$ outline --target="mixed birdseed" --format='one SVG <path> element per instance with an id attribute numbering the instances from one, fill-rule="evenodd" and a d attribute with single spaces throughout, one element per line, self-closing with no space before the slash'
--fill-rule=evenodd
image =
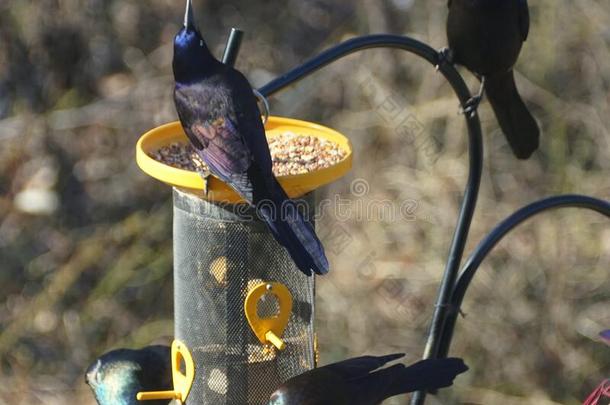
<path id="1" fill-rule="evenodd" d="M 346 156 L 346 152 L 337 144 L 331 141 L 312 136 L 289 132 L 285 132 L 275 136 L 268 138 L 269 147 L 273 163 L 273 171 L 276 176 L 292 175 L 301 174 L 329 167 L 339 162 Z M 167 165 L 177 168 L 192 171 L 199 171 L 207 169 L 206 165 L 197 154 L 190 144 L 175 142 L 148 154 L 150 157 Z"/>
<path id="2" fill-rule="evenodd" d="M 160 162 L 175 168 L 191 171 L 203 171 L 207 169 L 207 165 L 200 158 L 189 143 L 174 142 L 153 152 L 149 152 L 150 157 Z"/>

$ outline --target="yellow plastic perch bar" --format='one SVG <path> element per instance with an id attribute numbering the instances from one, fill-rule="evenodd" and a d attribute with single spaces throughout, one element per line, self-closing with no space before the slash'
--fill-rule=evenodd
<path id="1" fill-rule="evenodd" d="M 191 389 L 194 380 L 195 370 L 195 364 L 188 348 L 181 341 L 174 340 L 172 344 L 171 351 L 173 390 L 165 391 L 139 392 L 136 397 L 139 401 L 158 400 L 176 400 L 181 403 L 185 402 Z M 181 373 L 181 364 L 184 364 L 185 374 Z"/>

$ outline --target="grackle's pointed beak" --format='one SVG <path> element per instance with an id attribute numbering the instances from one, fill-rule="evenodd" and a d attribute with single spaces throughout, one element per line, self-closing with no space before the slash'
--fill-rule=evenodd
<path id="1" fill-rule="evenodd" d="M 192 0 L 187 0 L 186 7 L 184 23 L 184 27 L 187 29 L 194 29 L 195 27 L 195 23 L 192 4 Z"/>

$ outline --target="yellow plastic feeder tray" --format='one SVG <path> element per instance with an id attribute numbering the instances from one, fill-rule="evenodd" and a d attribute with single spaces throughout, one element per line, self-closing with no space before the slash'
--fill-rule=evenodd
<path id="1" fill-rule="evenodd" d="M 180 123 L 174 122 L 154 129 L 142 136 L 137 145 L 137 162 L 145 172 L 173 187 L 174 324 L 175 337 L 192 356 L 194 371 L 186 405 L 266 405 L 273 391 L 283 382 L 315 367 L 317 357 L 314 331 L 315 295 L 315 277 L 308 277 L 299 271 L 285 249 L 276 241 L 265 224 L 258 218 L 254 209 L 243 202 L 233 190 L 215 177 L 208 178 L 206 191 L 200 173 L 174 168 L 150 158 L 149 153 L 176 142 L 188 142 Z M 332 129 L 317 124 L 286 118 L 270 117 L 265 127 L 268 138 L 288 132 L 322 138 L 335 143 L 346 152 L 345 157 L 335 165 L 303 174 L 277 177 L 279 181 L 291 198 L 297 198 L 307 220 L 312 221 L 316 208 L 314 190 L 339 178 L 348 172 L 352 163 L 352 150 L 348 139 Z"/>
<path id="2" fill-rule="evenodd" d="M 265 126 L 267 138 L 271 138 L 288 131 L 297 134 L 307 135 L 325 139 L 335 143 L 346 152 L 346 156 L 340 161 L 331 167 L 315 170 L 307 173 L 295 175 L 279 176 L 278 180 L 284 189 L 291 198 L 299 197 L 340 178 L 351 169 L 352 161 L 352 149 L 351 144 L 345 136 L 334 130 L 318 124 L 295 119 L 271 116 Z M 196 172 L 175 168 L 160 162 L 150 157 L 149 153 L 175 142 L 189 142 L 179 121 L 173 122 L 153 129 L 143 135 L 137 143 L 136 159 L 140 168 L 149 175 L 174 187 L 181 188 L 201 196 L 205 195 L 205 183 L 200 175 Z M 243 202 L 239 195 L 230 187 L 214 176 L 210 176 L 207 185 L 207 194 L 205 198 L 212 201 L 219 201 L 232 203 Z"/>

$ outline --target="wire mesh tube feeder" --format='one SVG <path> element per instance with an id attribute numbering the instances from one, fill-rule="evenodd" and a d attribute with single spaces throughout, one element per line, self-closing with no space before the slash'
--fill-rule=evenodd
<path id="1" fill-rule="evenodd" d="M 190 390 L 175 386 L 173 393 L 143 393 L 142 399 L 153 399 L 164 395 L 183 400 L 190 404 L 267 404 L 270 395 L 282 382 L 315 367 L 314 330 L 314 278 L 306 276 L 297 269 L 287 252 L 276 242 L 264 223 L 259 220 L 253 208 L 244 202 L 230 187 L 212 176 L 206 183 L 198 173 L 169 166 L 150 157 L 151 152 L 175 143 L 186 143 L 187 139 L 178 121 L 154 129 L 143 135 L 137 144 L 137 162 L 146 173 L 173 186 L 174 216 L 173 234 L 175 338 L 192 357 L 194 373 Z M 267 137 L 272 138 L 288 132 L 331 141 L 343 150 L 344 156 L 337 164 L 306 173 L 277 177 L 290 197 L 298 199 L 309 212 L 306 217 L 313 218 L 315 207 L 314 190 L 343 176 L 351 167 L 351 145 L 343 135 L 331 129 L 313 123 L 271 116 L 265 126 Z M 179 375 L 178 365 L 173 372 Z"/>

